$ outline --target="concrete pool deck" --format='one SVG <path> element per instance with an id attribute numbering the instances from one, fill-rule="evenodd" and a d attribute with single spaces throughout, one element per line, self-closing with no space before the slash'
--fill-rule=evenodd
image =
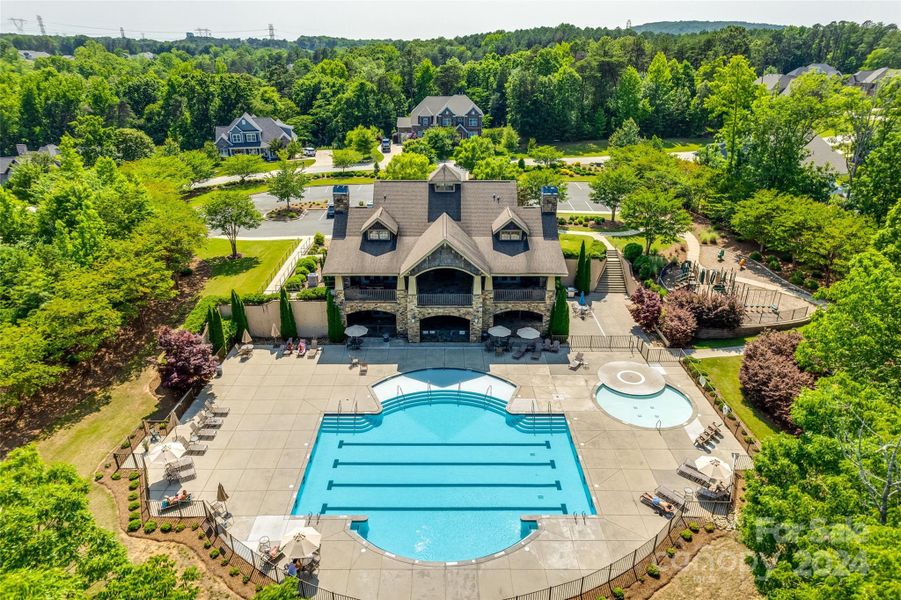
<path id="1" fill-rule="evenodd" d="M 694 401 L 698 416 L 685 426 L 659 431 L 639 428 L 614 420 L 597 407 L 592 391 L 598 382 L 597 369 L 608 362 L 625 360 L 645 362 L 637 352 L 584 353 L 588 366 L 572 372 L 567 354 L 543 354 L 541 360 L 513 360 L 509 353 L 499 358 L 476 345 L 389 344 L 367 339 L 363 350 L 350 353 L 342 346 L 324 346 L 316 359 L 285 356 L 263 347 L 244 360 L 232 355 L 223 363 L 223 375 L 211 382 L 196 404 L 209 395 L 231 410 L 206 453 L 194 457 L 198 477 L 182 485 L 198 498 L 213 502 L 219 482 L 229 491 L 230 532 L 254 549 L 261 535 L 276 541 L 290 527 L 305 521 L 304 515 L 290 516 L 307 457 L 314 445 L 323 412 L 353 412 L 370 412 L 376 409 L 370 386 L 386 377 L 414 369 L 452 367 L 480 370 L 506 379 L 519 386 L 512 404 L 565 413 L 598 515 L 585 517 L 572 515 L 541 518 L 538 534 L 500 556 L 452 566 L 428 566 L 393 557 L 369 546 L 348 529 L 348 518 L 324 517 L 313 523 L 323 534 L 321 567 L 314 582 L 326 589 L 365 600 L 386 599 L 478 598 L 493 600 L 530 592 L 586 575 L 635 550 L 668 524 L 640 501 L 640 494 L 662 485 L 681 490 L 693 484 L 676 474 L 677 465 L 708 453 L 730 463 L 732 452 L 745 453 L 728 430 L 712 450 L 702 452 L 691 443 L 702 429 L 719 418 L 678 363 L 649 366 Z M 160 467 L 150 466 L 151 494 L 155 499 L 180 487 L 166 484 Z M 366 376 L 349 366 L 351 355 L 369 364 Z"/>

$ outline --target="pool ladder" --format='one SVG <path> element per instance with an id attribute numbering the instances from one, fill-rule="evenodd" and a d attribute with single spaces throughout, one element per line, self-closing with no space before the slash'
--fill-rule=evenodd
<path id="1" fill-rule="evenodd" d="M 489 398 L 491 395 L 492 389 L 492 385 L 489 385 L 486 389 L 486 390 L 483 396 L 483 399 L 486 406 L 489 404 Z"/>
<path id="2" fill-rule="evenodd" d="M 655 425 L 656 428 L 658 432 L 658 434 L 661 433 L 662 422 L 661 419 L 658 419 Z"/>
<path id="3" fill-rule="evenodd" d="M 401 399 L 401 404 L 405 411 L 406 403 L 405 395 L 400 385 L 398 385 L 396 391 L 396 396 L 399 396 Z"/>

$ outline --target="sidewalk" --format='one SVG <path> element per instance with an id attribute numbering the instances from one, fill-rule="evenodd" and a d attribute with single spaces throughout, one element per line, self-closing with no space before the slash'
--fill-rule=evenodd
<path id="1" fill-rule="evenodd" d="M 295 266 L 301 257 L 305 256 L 312 244 L 313 236 L 301 237 L 299 243 L 292 253 L 283 264 L 273 279 L 267 286 L 264 291 L 265 294 L 270 294 L 277 293 L 287 279 L 293 275 Z"/>

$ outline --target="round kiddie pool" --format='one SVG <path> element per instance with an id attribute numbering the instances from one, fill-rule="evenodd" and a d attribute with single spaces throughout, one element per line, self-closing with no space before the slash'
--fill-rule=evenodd
<path id="1" fill-rule="evenodd" d="M 694 406 L 688 398 L 675 388 L 666 384 L 662 375 L 649 366 L 629 361 L 615 361 L 604 365 L 598 371 L 600 383 L 596 393 L 596 401 L 600 408 L 619 421 L 639 427 L 650 428 L 665 428 L 679 426 L 689 421 L 694 413 Z"/>
<path id="2" fill-rule="evenodd" d="M 382 405 L 381 413 L 373 415 L 325 415 L 292 514 L 353 515 L 352 530 L 381 551 L 416 561 L 431 562 L 471 561 L 500 552 L 531 535 L 536 529 L 535 515 L 594 514 L 594 507 L 563 414 L 512 415 L 504 408 L 517 389 L 509 382 L 482 372 L 459 369 L 428 369 L 404 373 L 378 383 L 372 388 Z"/>

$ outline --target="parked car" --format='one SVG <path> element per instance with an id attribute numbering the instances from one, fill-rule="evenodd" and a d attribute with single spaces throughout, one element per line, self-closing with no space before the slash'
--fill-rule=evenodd
<path id="1" fill-rule="evenodd" d="M 326 217 L 329 218 L 334 218 L 335 216 L 335 210 L 334 203 L 330 200 L 327 206 L 327 212 Z"/>
<path id="2" fill-rule="evenodd" d="M 303 150 L 303 155 L 306 157 L 315 157 L 316 155 L 316 148 L 314 147 L 304 147 Z"/>
<path id="3" fill-rule="evenodd" d="M 381 141 L 381 151 L 383 154 L 387 154 L 391 152 L 391 142 L 389 138 L 383 138 Z"/>

